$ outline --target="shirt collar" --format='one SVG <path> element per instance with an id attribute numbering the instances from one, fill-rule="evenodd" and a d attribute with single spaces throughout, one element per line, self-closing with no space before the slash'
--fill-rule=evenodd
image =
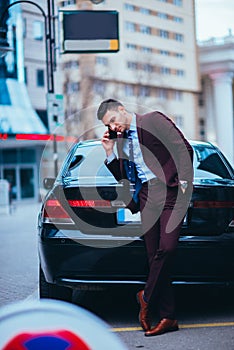
<path id="1" fill-rule="evenodd" d="M 136 131 L 136 114 L 134 113 L 132 113 L 132 118 L 131 123 L 129 129 L 131 131 Z"/>

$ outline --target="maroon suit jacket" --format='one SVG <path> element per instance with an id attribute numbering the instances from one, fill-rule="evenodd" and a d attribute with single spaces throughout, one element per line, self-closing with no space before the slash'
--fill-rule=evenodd
<path id="1" fill-rule="evenodd" d="M 193 180 L 193 149 L 182 133 L 170 119 L 160 112 L 156 111 L 142 115 L 136 115 L 136 122 L 139 141 L 144 161 L 150 170 L 163 182 L 170 187 L 178 186 L 180 180 L 186 180 L 191 184 Z M 111 163 L 106 164 L 117 180 L 126 179 L 126 175 L 123 169 L 122 162 L 122 138 L 118 138 L 117 142 L 118 158 L 114 159 Z"/>

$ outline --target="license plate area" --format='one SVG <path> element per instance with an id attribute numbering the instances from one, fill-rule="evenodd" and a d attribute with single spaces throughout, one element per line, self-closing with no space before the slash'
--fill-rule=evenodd
<path id="1" fill-rule="evenodd" d="M 120 224 L 132 224 L 136 225 L 137 224 L 141 224 L 141 217 L 140 212 L 136 213 L 137 214 L 132 214 L 130 210 L 125 208 L 118 208 L 117 211 L 117 223 Z"/>
<path id="2" fill-rule="evenodd" d="M 117 224 L 141 224 L 141 217 L 140 212 L 136 213 L 137 214 L 132 214 L 130 210 L 125 208 L 118 208 L 117 211 Z M 183 226 L 187 226 L 188 224 L 188 214 L 187 212 L 183 220 Z"/>

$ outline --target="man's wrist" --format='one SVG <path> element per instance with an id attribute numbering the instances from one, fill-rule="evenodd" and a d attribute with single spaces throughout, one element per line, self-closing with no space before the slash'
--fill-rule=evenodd
<path id="1" fill-rule="evenodd" d="M 109 155 L 105 154 L 107 155 L 106 159 L 107 163 L 108 164 L 116 158 L 116 156 L 114 152 L 110 152 L 112 153 Z"/>

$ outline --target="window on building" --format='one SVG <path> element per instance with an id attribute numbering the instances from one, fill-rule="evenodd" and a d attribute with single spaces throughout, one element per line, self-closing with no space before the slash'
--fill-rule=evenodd
<path id="1" fill-rule="evenodd" d="M 160 37 L 168 39 L 169 37 L 169 31 L 164 30 L 160 29 L 159 31 L 159 35 Z"/>
<path id="2" fill-rule="evenodd" d="M 95 81 L 93 87 L 95 93 L 100 95 L 104 95 L 105 91 L 105 86 L 104 82 L 100 81 Z"/>
<path id="3" fill-rule="evenodd" d="M 158 89 L 158 95 L 159 99 L 164 100 L 166 100 L 168 97 L 168 90 L 164 89 Z"/>
<path id="4" fill-rule="evenodd" d="M 144 97 L 149 97 L 150 95 L 150 88 L 145 86 L 140 86 L 139 89 L 139 96 Z"/>
<path id="5" fill-rule="evenodd" d="M 174 100 L 178 101 L 182 101 L 183 97 L 183 93 L 180 91 L 177 90 L 173 92 L 173 96 Z"/>
<path id="6" fill-rule="evenodd" d="M 168 15 L 166 13 L 158 12 L 157 16 L 162 19 L 168 19 Z"/>
<path id="7" fill-rule="evenodd" d="M 141 24 L 140 27 L 140 32 L 144 34 L 149 34 L 150 36 L 151 32 L 151 27 L 144 25 Z"/>
<path id="8" fill-rule="evenodd" d="M 44 79 L 44 70 L 38 69 L 36 72 L 36 78 L 37 86 L 40 87 L 44 87 L 45 84 Z"/>
<path id="9" fill-rule="evenodd" d="M 25 65 L 24 70 L 24 81 L 27 86 L 28 80 L 27 67 Z"/>
<path id="10" fill-rule="evenodd" d="M 198 102 L 200 107 L 204 106 L 205 104 L 204 92 L 205 90 L 205 82 L 203 78 L 201 81 L 201 91 L 198 96 Z"/>
<path id="11" fill-rule="evenodd" d="M 65 86 L 65 90 L 68 96 L 69 95 L 70 95 L 79 91 L 80 89 L 80 84 L 79 82 L 75 82 L 70 81 L 66 82 Z"/>
<path id="12" fill-rule="evenodd" d="M 127 22 L 129 21 L 125 22 L 125 27 L 126 31 L 135 32 L 136 31 L 136 27 L 135 23 L 131 22 Z"/>
<path id="13" fill-rule="evenodd" d="M 183 34 L 176 33 L 175 32 L 173 36 L 176 41 L 178 41 L 183 42 L 184 38 Z"/>
<path id="14" fill-rule="evenodd" d="M 180 8 L 183 4 L 183 0 L 173 0 L 173 4 L 177 6 L 180 6 Z"/>
<path id="15" fill-rule="evenodd" d="M 201 118 L 199 121 L 200 130 L 200 134 L 201 140 L 204 140 L 205 138 L 205 120 Z"/>
<path id="16" fill-rule="evenodd" d="M 173 20 L 178 23 L 183 23 L 183 18 L 176 16 L 175 17 L 174 15 Z"/>
<path id="17" fill-rule="evenodd" d="M 160 50 L 160 54 L 166 56 L 170 56 L 170 52 L 167 50 Z"/>
<path id="18" fill-rule="evenodd" d="M 26 148 L 21 148 L 23 149 L 19 149 L 19 154 L 18 152 L 19 158 L 19 162 L 24 163 L 34 163 L 36 160 L 36 156 L 35 151 L 34 149 Z"/>
<path id="19" fill-rule="evenodd" d="M 150 14 L 150 10 L 148 8 L 140 7 L 140 13 L 148 15 Z"/>
<path id="20" fill-rule="evenodd" d="M 171 69 L 168 67 L 161 67 L 160 69 L 160 73 L 166 75 L 170 75 L 171 73 Z"/>
<path id="21" fill-rule="evenodd" d="M 152 53 L 152 48 L 143 46 L 140 48 L 140 52 L 141 51 L 145 53 Z"/>
<path id="22" fill-rule="evenodd" d="M 132 50 L 136 50 L 137 49 L 137 45 L 135 44 L 127 43 L 126 46 L 127 49 Z"/>
<path id="23" fill-rule="evenodd" d="M 176 71 L 176 75 L 182 77 L 186 74 L 185 73 L 184 70 L 179 69 L 179 70 Z"/>
<path id="24" fill-rule="evenodd" d="M 37 20 L 33 22 L 33 36 L 35 40 L 43 40 L 44 32 L 44 23 L 41 21 L 40 21 Z"/>
<path id="25" fill-rule="evenodd" d="M 134 11 L 135 8 L 134 5 L 127 3 L 124 4 L 124 9 L 128 11 Z"/>
<path id="26" fill-rule="evenodd" d="M 100 56 L 96 56 L 96 60 L 95 58 L 96 62 L 96 64 L 101 64 L 99 65 L 107 66 L 108 64 L 108 59 L 106 57 Z"/>
<path id="27" fill-rule="evenodd" d="M 180 53 L 175 53 L 175 57 L 178 58 L 182 59 L 183 57 L 184 59 L 184 54 Z"/>
<path id="28" fill-rule="evenodd" d="M 134 90 L 133 86 L 128 84 L 129 85 L 125 85 L 124 89 L 125 91 L 125 95 L 128 96 L 134 96 Z"/>
<path id="29" fill-rule="evenodd" d="M 177 127 L 181 129 L 183 129 L 184 125 L 184 118 L 180 115 L 175 115 L 174 117 L 174 121 Z"/>
<path id="30" fill-rule="evenodd" d="M 17 163 L 18 159 L 17 158 L 17 149 L 5 149 L 7 150 L 3 150 L 2 153 L 3 163 L 7 164 L 16 163 Z"/>
<path id="31" fill-rule="evenodd" d="M 26 18 L 23 18 L 23 38 L 26 38 L 27 34 L 27 22 Z"/>
<path id="32" fill-rule="evenodd" d="M 146 63 L 145 63 L 141 65 L 141 69 L 146 72 L 153 72 L 154 70 L 154 69 L 153 65 Z"/>
<path id="33" fill-rule="evenodd" d="M 79 66 L 79 62 L 76 60 L 71 60 L 73 61 L 68 61 L 63 63 L 63 68 L 66 69 L 77 69 Z"/>
<path id="34" fill-rule="evenodd" d="M 135 70 L 139 69 L 138 68 L 138 66 L 136 62 L 128 61 L 127 64 L 128 69 Z"/>
<path id="35" fill-rule="evenodd" d="M 75 5 L 76 4 L 76 0 L 65 0 L 61 1 L 61 7 L 63 7 L 71 5 Z"/>

